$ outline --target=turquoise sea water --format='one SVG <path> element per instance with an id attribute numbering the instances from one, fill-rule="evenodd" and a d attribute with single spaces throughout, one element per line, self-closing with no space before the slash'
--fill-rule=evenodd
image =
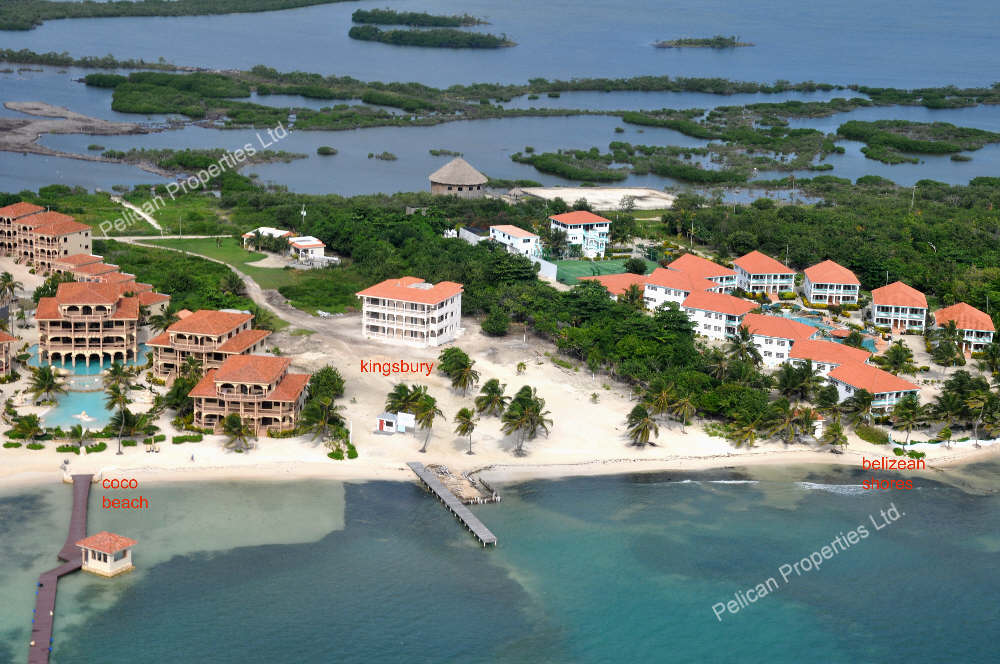
<path id="1" fill-rule="evenodd" d="M 850 469 L 798 469 L 751 475 L 729 470 L 705 474 L 651 474 L 532 482 L 502 487 L 505 502 L 475 509 L 501 541 L 497 549 L 483 551 L 436 502 L 411 483 L 192 484 L 145 487 L 150 511 L 120 515 L 99 509 L 101 490 L 91 497 L 91 530 L 106 528 L 137 538 L 136 572 L 110 581 L 76 573 L 60 585 L 54 663 L 125 662 L 603 662 L 636 661 L 705 662 L 993 662 L 997 603 L 996 559 L 1000 549 L 1000 496 L 969 493 L 947 485 L 918 479 L 913 490 L 872 493 L 859 488 L 863 475 Z M 57 550 L 62 535 L 27 528 L 26 514 L 37 514 L 44 526 L 62 521 L 68 511 L 69 487 L 0 494 L 0 556 L 0 592 L 18 604 L 0 612 L 0 661 L 21 658 L 34 575 L 52 558 L 34 550 Z M 823 563 L 820 569 L 781 581 L 779 565 L 797 562 L 860 524 L 867 524 L 870 536 Z M 779 589 L 718 622 L 711 606 L 774 576 Z M 958 480 L 997 489 L 1000 466 L 975 467 Z M 879 513 L 894 503 L 902 515 L 888 526 Z"/>

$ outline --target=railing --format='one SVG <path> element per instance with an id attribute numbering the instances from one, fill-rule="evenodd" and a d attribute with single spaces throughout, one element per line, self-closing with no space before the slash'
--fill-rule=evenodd
<path id="1" fill-rule="evenodd" d="M 203 344 L 183 342 L 174 342 L 169 345 L 174 350 L 194 351 L 201 352 L 214 352 L 220 344 L 215 342 L 211 344 Z"/>

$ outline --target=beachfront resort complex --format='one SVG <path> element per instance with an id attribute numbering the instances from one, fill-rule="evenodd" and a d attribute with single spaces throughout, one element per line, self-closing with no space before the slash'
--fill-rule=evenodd
<path id="1" fill-rule="evenodd" d="M 407 276 L 396 279 L 389 279 L 356 293 L 362 304 L 361 328 L 364 338 L 417 346 L 439 346 L 455 340 L 463 331 L 461 324 L 461 304 L 463 288 L 461 284 L 450 282 L 428 283 L 418 277 Z"/>

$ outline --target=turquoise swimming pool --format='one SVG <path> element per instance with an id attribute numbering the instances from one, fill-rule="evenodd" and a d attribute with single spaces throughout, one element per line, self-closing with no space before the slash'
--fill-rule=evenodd
<path id="1" fill-rule="evenodd" d="M 835 328 L 814 317 L 800 316 L 791 315 L 791 314 L 781 313 L 777 315 L 829 332 Z M 877 351 L 874 340 L 866 335 L 862 343 L 865 349 L 872 353 L 876 353 Z M 841 339 L 834 338 L 830 339 L 839 343 L 843 343 Z"/>

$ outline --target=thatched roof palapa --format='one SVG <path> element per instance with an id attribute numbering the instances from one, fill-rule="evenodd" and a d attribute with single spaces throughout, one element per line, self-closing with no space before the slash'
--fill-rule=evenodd
<path id="1" fill-rule="evenodd" d="M 471 166 L 468 162 L 461 158 L 457 157 L 430 175 L 429 180 L 433 183 L 452 185 L 481 185 L 487 183 L 488 178 Z"/>

